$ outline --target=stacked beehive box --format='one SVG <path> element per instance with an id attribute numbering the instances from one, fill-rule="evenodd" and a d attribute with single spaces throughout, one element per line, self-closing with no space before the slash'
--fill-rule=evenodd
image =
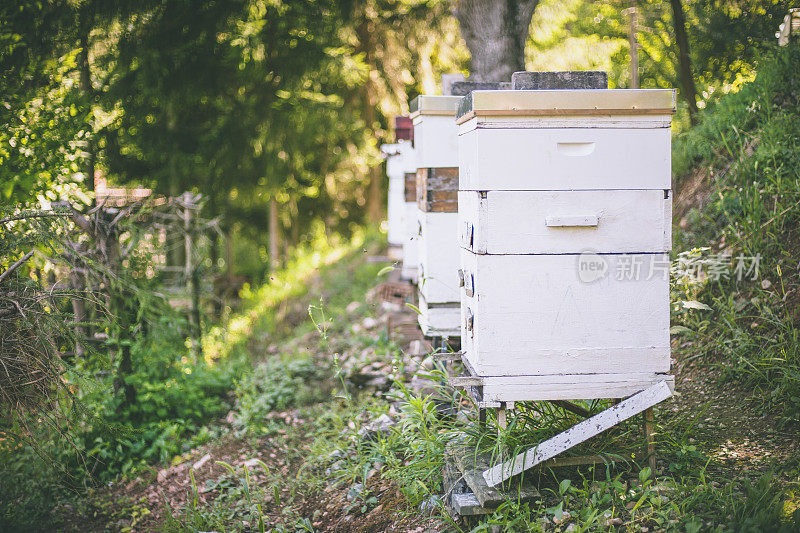
<path id="1" fill-rule="evenodd" d="M 458 173 L 457 128 L 454 119 L 455 111 L 461 96 L 431 96 L 423 95 L 414 99 L 411 104 L 411 115 L 414 126 L 415 148 L 417 157 L 416 188 L 418 231 L 418 264 L 419 322 L 424 335 L 431 337 L 450 337 L 459 335 L 460 312 L 458 274 L 459 263 L 457 231 L 458 221 Z"/>
<path id="2" fill-rule="evenodd" d="M 458 153 L 457 140 L 458 128 L 453 117 L 462 96 L 475 89 L 496 90 L 500 84 L 491 82 L 467 82 L 461 78 L 444 83 L 446 95 L 422 95 L 414 99 L 411 104 L 417 162 L 416 186 L 418 210 L 418 263 L 419 323 L 424 334 L 429 337 L 458 337 L 460 333 L 460 317 L 458 221 Z"/>
<path id="3" fill-rule="evenodd" d="M 411 142 L 400 142 L 398 143 L 381 145 L 381 151 L 386 159 L 386 172 L 389 180 L 388 189 L 387 224 L 387 239 L 390 247 L 402 247 L 405 233 L 403 222 L 403 213 L 405 209 L 405 201 L 404 184 L 405 172 L 404 151 L 411 149 Z"/>
<path id="4" fill-rule="evenodd" d="M 463 284 L 461 299 L 463 359 L 478 383 L 483 405 L 528 400 L 622 398 L 662 381 L 670 382 L 668 255 L 671 245 L 670 125 L 676 97 L 673 90 L 546 90 L 475 91 L 461 100 L 456 118 L 459 125 L 459 219 Z M 596 87 L 606 79 L 596 73 L 517 73 L 514 88 L 543 86 Z"/>
<path id="5" fill-rule="evenodd" d="M 403 174 L 403 200 L 402 223 L 403 227 L 402 250 L 402 261 L 401 278 L 411 281 L 417 283 L 418 249 L 418 239 L 419 235 L 418 228 L 416 194 L 416 152 L 411 146 L 404 143 L 404 149 L 399 163 Z"/>
<path id="6" fill-rule="evenodd" d="M 401 255 L 406 232 L 403 223 L 403 219 L 405 208 L 405 177 L 406 169 L 413 163 L 409 161 L 412 149 L 413 133 L 413 127 L 409 117 L 401 116 L 396 116 L 394 120 L 395 144 L 385 144 L 381 146 L 381 151 L 387 162 L 386 167 L 386 172 L 389 179 L 388 192 L 387 221 L 387 239 L 390 246 L 390 255 L 394 255 L 394 250 L 398 250 Z"/>

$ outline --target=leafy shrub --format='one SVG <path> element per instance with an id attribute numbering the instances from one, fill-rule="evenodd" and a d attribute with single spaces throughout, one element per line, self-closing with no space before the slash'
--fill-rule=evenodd
<path id="1" fill-rule="evenodd" d="M 236 384 L 236 425 L 249 433 L 257 434 L 269 431 L 267 415 L 271 412 L 283 410 L 294 405 L 304 404 L 323 399 L 326 395 L 327 384 L 321 387 L 316 383 L 323 384 L 323 375 L 330 373 L 315 364 L 310 358 L 285 361 L 278 359 L 271 359 L 256 366 L 252 372 L 247 375 Z"/>
<path id="2" fill-rule="evenodd" d="M 108 389 L 100 389 L 86 399 L 86 405 L 93 407 L 96 415 L 80 439 L 87 455 L 96 466 L 95 471 L 100 479 L 105 480 L 129 471 L 134 467 L 149 462 L 166 462 L 173 456 L 185 451 L 188 439 L 212 418 L 223 415 L 231 407 L 227 395 L 232 386 L 239 366 L 235 360 L 211 367 L 202 360 L 196 361 L 190 356 L 178 321 L 165 317 L 150 329 L 152 333 L 134 343 L 131 349 L 134 373 L 126 378 L 137 391 L 136 403 L 126 406 L 120 395 L 108 394 Z"/>

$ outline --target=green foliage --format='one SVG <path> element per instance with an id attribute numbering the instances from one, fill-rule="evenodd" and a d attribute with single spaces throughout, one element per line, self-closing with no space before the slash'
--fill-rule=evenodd
<path id="1" fill-rule="evenodd" d="M 324 375 L 329 374 L 329 369 L 321 368 L 308 357 L 284 360 L 278 359 L 270 359 L 258 365 L 236 384 L 235 392 L 236 398 L 236 426 L 256 435 L 268 432 L 272 428 L 267 415 L 274 411 L 282 411 L 289 407 L 321 400 L 325 398 L 325 388 L 314 386 Z"/>
<path id="2" fill-rule="evenodd" d="M 774 34 L 792 2 L 785 0 L 681 0 L 686 19 L 690 55 L 700 106 L 737 89 L 754 75 L 764 51 L 776 46 Z M 628 0 L 542 0 L 534 15 L 528 47 L 527 66 L 534 70 L 599 69 L 608 71 L 610 87 L 628 87 L 630 83 L 629 17 L 623 11 L 631 5 Z M 637 0 L 639 15 L 637 36 L 639 41 L 640 86 L 646 88 L 681 87 L 677 43 L 670 0 Z"/>
<path id="3" fill-rule="evenodd" d="M 797 257 L 800 250 L 796 229 L 800 216 L 800 159 L 800 93 L 796 73 L 800 67 L 800 49 L 790 45 L 763 63 L 757 78 L 737 93 L 726 96 L 704 113 L 697 127 L 679 136 L 675 141 L 674 164 L 680 183 L 693 184 L 702 179 L 707 185 L 708 200 L 701 210 L 690 211 L 685 217 L 686 230 L 678 235 L 678 246 L 705 247 L 693 254 L 695 264 L 711 261 L 712 256 L 724 255 L 731 274 L 716 279 L 710 277 L 676 287 L 676 300 L 701 300 L 710 309 L 682 309 L 674 315 L 678 323 L 697 333 L 693 338 L 710 357 L 716 357 L 726 375 L 761 388 L 766 404 L 779 407 L 788 419 L 797 420 L 800 415 L 800 351 L 795 304 L 798 287 Z M 738 256 L 759 256 L 758 270 L 742 276 L 734 275 Z"/>
<path id="4" fill-rule="evenodd" d="M 70 11 L 62 3 L 12 2 L 0 5 L 0 122 L 3 126 L 0 130 L 0 201 L 21 205 L 36 205 L 39 201 L 48 202 L 81 194 L 76 185 L 84 179 L 78 172 L 84 154 L 81 149 L 87 134 L 84 126 L 87 112 L 85 101 L 77 90 L 76 81 L 70 74 L 76 67 L 77 51 L 60 47 L 50 25 L 68 25 Z"/>

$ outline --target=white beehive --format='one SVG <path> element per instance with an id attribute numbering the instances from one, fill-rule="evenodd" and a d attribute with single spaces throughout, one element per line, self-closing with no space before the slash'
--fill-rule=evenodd
<path id="1" fill-rule="evenodd" d="M 671 247 L 671 208 L 670 129 L 676 94 L 671 90 L 542 90 L 534 91 L 475 91 L 459 105 L 459 226 L 463 282 L 462 297 L 462 355 L 472 374 L 482 379 L 482 401 L 489 403 L 537 400 L 612 398 L 626 397 L 661 381 L 670 382 L 668 253 Z"/>
<path id="2" fill-rule="evenodd" d="M 386 158 L 386 172 L 389 180 L 388 191 L 388 207 L 387 211 L 388 235 L 387 239 L 390 246 L 402 246 L 405 234 L 403 222 L 403 215 L 405 208 L 405 197 L 404 188 L 405 170 L 408 166 L 408 162 L 404 160 L 408 157 L 408 152 L 413 149 L 410 141 L 402 141 L 395 144 L 383 144 L 380 149 Z"/>
<path id="3" fill-rule="evenodd" d="M 459 249 L 457 236 L 458 220 L 458 177 L 457 126 L 453 117 L 461 96 L 434 96 L 422 95 L 411 101 L 411 116 L 413 121 L 417 169 L 416 175 L 418 235 L 418 264 L 419 322 L 424 335 L 432 337 L 451 337 L 460 335 Z"/>
<path id="4" fill-rule="evenodd" d="M 402 223 L 403 227 L 402 250 L 403 254 L 401 274 L 401 278 L 417 283 L 417 271 L 418 253 L 417 249 L 418 239 L 418 229 L 416 195 L 416 153 L 410 143 L 402 143 L 403 148 L 400 162 L 403 173 L 403 200 Z"/>

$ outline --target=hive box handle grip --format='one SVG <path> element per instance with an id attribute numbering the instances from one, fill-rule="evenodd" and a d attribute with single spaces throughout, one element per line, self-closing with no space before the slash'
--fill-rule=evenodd
<path id="1" fill-rule="evenodd" d="M 557 148 L 559 153 L 569 156 L 587 156 L 593 153 L 595 149 L 595 142 L 557 142 Z"/>
<path id="2" fill-rule="evenodd" d="M 599 221 L 597 215 L 568 215 L 564 216 L 547 216 L 545 221 L 547 227 L 597 227 Z"/>

